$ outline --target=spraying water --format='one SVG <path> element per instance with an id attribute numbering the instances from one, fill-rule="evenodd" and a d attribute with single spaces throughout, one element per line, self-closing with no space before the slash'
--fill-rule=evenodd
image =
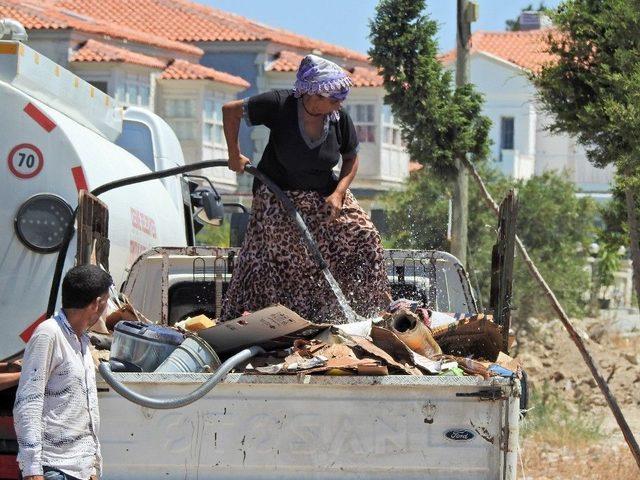
<path id="1" fill-rule="evenodd" d="M 358 321 L 366 320 L 354 312 L 343 293 L 339 285 L 331 273 L 328 268 L 323 268 L 322 272 L 330 287 L 332 291 L 335 295 L 339 305 L 344 314 L 346 319 L 346 323 L 350 323 Z"/>

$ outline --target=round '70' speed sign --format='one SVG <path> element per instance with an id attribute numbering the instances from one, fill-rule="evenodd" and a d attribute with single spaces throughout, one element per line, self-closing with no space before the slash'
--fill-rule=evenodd
<path id="1" fill-rule="evenodd" d="M 42 153 L 38 148 L 30 144 L 25 143 L 15 146 L 10 152 L 7 159 L 9 170 L 17 177 L 23 179 L 28 179 L 34 177 L 40 173 L 44 165 L 44 161 Z"/>

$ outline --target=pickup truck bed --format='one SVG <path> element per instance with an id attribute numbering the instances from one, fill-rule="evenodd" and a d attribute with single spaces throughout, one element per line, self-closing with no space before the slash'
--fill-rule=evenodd
<path id="1" fill-rule="evenodd" d="M 355 376 L 268 376 L 229 374 L 226 379 L 201 400 L 179 410 L 150 410 L 129 402 L 102 383 L 98 384 L 102 424 L 101 435 L 106 479 L 300 479 L 304 478 L 325 479 L 515 479 L 520 387 L 519 382 L 503 378 L 484 380 L 474 377 L 394 376 L 371 377 Z M 206 380 L 207 374 L 120 373 L 119 378 L 137 390 L 157 397 L 170 396 L 190 391 Z"/>

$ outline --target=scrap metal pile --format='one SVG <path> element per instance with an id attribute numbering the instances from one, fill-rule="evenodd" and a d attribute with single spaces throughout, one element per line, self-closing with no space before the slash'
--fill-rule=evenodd
<path id="1" fill-rule="evenodd" d="M 245 315 L 235 320 L 219 323 L 203 315 L 188 318 L 172 327 L 158 327 L 180 332 L 186 337 L 195 336 L 207 343 L 222 360 L 250 346 L 261 346 L 267 353 L 253 358 L 236 368 L 239 372 L 258 375 L 307 374 L 346 375 L 445 375 L 456 376 L 475 375 L 486 379 L 493 376 L 521 378 L 521 365 L 502 351 L 503 338 L 500 326 L 496 325 L 490 316 L 479 314 L 471 316 L 456 315 L 420 308 L 419 303 L 411 300 L 402 299 L 393 302 L 381 317 L 354 323 L 337 325 L 311 323 L 282 305 L 277 305 Z M 118 321 L 148 323 L 129 303 L 107 317 L 106 328 L 113 331 Z M 106 360 L 111 341 L 105 342 L 105 336 L 93 334 L 93 343 L 97 346 L 96 359 Z"/>
<path id="2" fill-rule="evenodd" d="M 223 358 L 252 345 L 261 345 L 268 353 L 254 358 L 236 370 L 249 374 L 392 375 L 477 375 L 487 379 L 492 376 L 521 377 L 521 367 L 518 362 L 501 351 L 502 336 L 500 327 L 494 324 L 490 316 L 480 314 L 463 318 L 419 308 L 418 303 L 402 299 L 391 304 L 388 311 L 380 318 L 348 324 L 335 325 L 310 323 L 285 307 L 278 305 L 252 313 L 235 320 L 217 324 L 212 327 L 198 330 L 198 334 Z"/>

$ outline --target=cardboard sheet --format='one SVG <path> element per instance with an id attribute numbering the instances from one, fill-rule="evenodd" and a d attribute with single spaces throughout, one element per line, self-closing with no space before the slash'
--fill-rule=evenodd
<path id="1" fill-rule="evenodd" d="M 282 305 L 275 305 L 236 319 L 218 324 L 213 327 L 198 331 L 198 335 L 203 339 L 220 355 L 229 356 L 247 347 L 255 345 L 262 346 L 266 351 L 290 348 L 296 339 L 305 338 L 309 339 L 315 336 L 321 331 L 332 326 L 328 324 L 313 324 Z"/>

